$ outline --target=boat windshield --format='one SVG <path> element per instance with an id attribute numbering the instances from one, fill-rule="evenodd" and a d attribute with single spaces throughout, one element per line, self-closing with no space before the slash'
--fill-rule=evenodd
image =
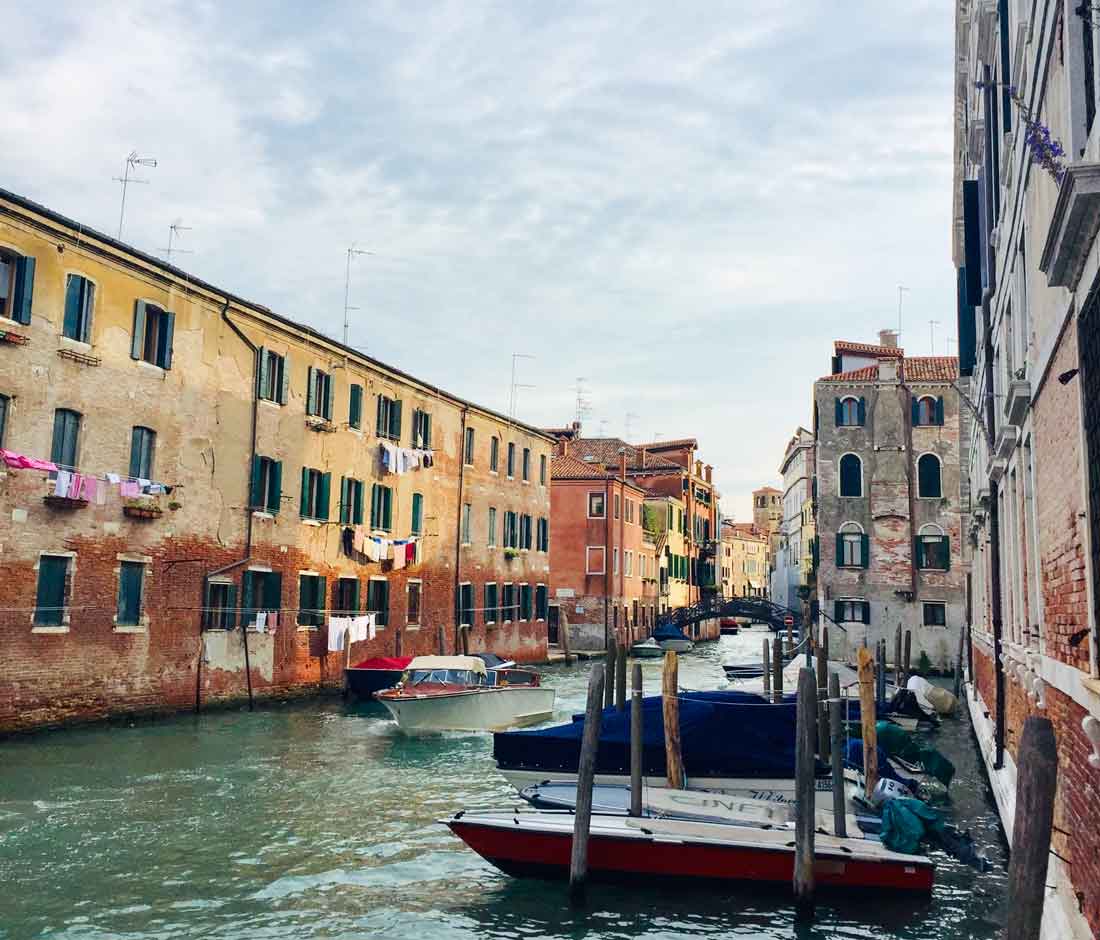
<path id="1" fill-rule="evenodd" d="M 468 686 L 476 686 L 484 684 L 484 677 L 470 670 L 444 669 L 432 669 L 430 670 L 413 670 L 408 673 L 405 681 L 405 685 L 436 684 L 448 684 Z"/>

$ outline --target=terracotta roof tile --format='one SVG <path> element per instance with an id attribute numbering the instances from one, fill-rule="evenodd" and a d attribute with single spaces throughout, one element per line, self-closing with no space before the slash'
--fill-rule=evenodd
<path id="1" fill-rule="evenodd" d="M 878 358 L 897 358 L 904 357 L 904 349 L 897 347 L 890 347 L 873 344 L 869 344 L 844 341 L 834 341 L 834 354 L 839 355 L 847 353 L 872 356 Z"/>
<path id="2" fill-rule="evenodd" d="M 908 382 L 932 381 L 937 382 L 954 382 L 959 376 L 957 357 L 910 357 L 902 360 L 902 371 L 904 380 Z M 817 381 L 826 382 L 872 382 L 878 379 L 878 364 L 833 375 L 823 376 Z"/>
<path id="3" fill-rule="evenodd" d="M 689 448 L 698 449 L 698 441 L 694 438 L 686 438 L 664 441 L 656 441 L 637 444 L 632 446 L 638 449 L 644 449 L 650 451 L 660 450 Z"/>
<path id="4" fill-rule="evenodd" d="M 618 438 L 579 438 L 569 443 L 570 456 L 583 460 L 590 457 L 607 467 L 618 467 L 624 452 L 629 470 L 661 470 L 665 469 L 684 470 L 683 466 L 647 454 L 643 469 L 641 449 L 635 447 Z"/>
<path id="5" fill-rule="evenodd" d="M 554 456 L 551 460 L 551 479 L 565 480 L 572 479 L 604 479 L 609 475 L 599 463 L 587 463 L 569 456 Z"/>

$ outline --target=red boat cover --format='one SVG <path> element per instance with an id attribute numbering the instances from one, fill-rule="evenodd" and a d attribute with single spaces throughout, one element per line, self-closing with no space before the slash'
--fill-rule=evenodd
<path id="1" fill-rule="evenodd" d="M 351 668 L 362 669 L 388 670 L 395 671 L 403 671 L 409 664 L 414 657 L 378 657 L 367 659 L 357 664 Z"/>

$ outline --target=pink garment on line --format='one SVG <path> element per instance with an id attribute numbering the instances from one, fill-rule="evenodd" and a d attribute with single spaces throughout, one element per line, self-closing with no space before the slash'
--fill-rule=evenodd
<path id="1" fill-rule="evenodd" d="M 120 495 L 124 498 L 136 498 L 141 495 L 141 489 L 138 483 L 131 480 L 120 482 Z"/>
<path id="2" fill-rule="evenodd" d="M 8 467 L 15 469 L 31 469 L 54 473 L 58 468 L 53 462 L 23 455 L 7 449 L 0 449 L 0 456 Z"/>

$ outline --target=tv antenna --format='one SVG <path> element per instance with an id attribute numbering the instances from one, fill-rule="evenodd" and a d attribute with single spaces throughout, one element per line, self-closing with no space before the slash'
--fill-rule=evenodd
<path id="1" fill-rule="evenodd" d="M 174 240 L 180 237 L 180 232 L 191 231 L 192 228 L 181 224 L 182 219 L 178 219 L 169 226 L 169 231 L 168 244 L 165 250 L 166 261 L 170 263 L 173 252 L 180 254 L 189 254 L 194 252 L 190 250 L 177 248 L 173 247 Z"/>
<path id="2" fill-rule="evenodd" d="M 141 158 L 136 150 L 129 153 L 124 161 L 124 167 L 123 176 L 112 178 L 121 184 L 122 190 L 119 225 L 117 238 L 121 240 L 122 236 L 127 190 L 129 183 L 149 184 L 148 180 L 131 177 L 130 172 L 140 166 L 154 168 L 158 165 L 156 158 Z"/>
<path id="3" fill-rule="evenodd" d="M 343 325 L 343 344 L 347 347 L 349 339 L 349 311 L 360 309 L 356 307 L 349 306 L 350 278 L 350 268 L 353 256 L 368 255 L 376 254 L 372 251 L 366 250 L 356 248 L 354 242 L 347 250 L 345 286 L 344 314 Z"/>
<path id="4" fill-rule="evenodd" d="M 514 420 L 515 416 L 517 401 L 517 391 L 521 388 L 534 388 L 534 385 L 528 384 L 517 383 L 516 378 L 516 372 L 517 360 L 522 359 L 528 359 L 532 360 L 537 358 L 533 355 L 513 352 L 512 356 L 511 379 L 509 409 L 509 417 Z"/>
<path id="5" fill-rule="evenodd" d="M 625 415 L 624 422 L 624 435 L 628 443 L 632 436 L 633 422 L 639 417 L 636 413 L 628 411 Z"/>
<path id="6" fill-rule="evenodd" d="M 898 285 L 898 342 L 900 345 L 900 340 L 902 329 L 902 315 L 903 295 L 911 290 L 903 285 Z"/>
<path id="7" fill-rule="evenodd" d="M 584 420 L 590 415 L 591 409 L 591 403 L 587 393 L 586 383 L 587 379 L 584 377 L 577 377 L 575 387 L 575 419 L 577 423 L 583 425 Z"/>
<path id="8" fill-rule="evenodd" d="M 930 355 L 935 355 L 934 346 L 934 339 L 935 327 L 940 324 L 941 321 L 931 319 L 929 320 L 930 332 Z"/>

